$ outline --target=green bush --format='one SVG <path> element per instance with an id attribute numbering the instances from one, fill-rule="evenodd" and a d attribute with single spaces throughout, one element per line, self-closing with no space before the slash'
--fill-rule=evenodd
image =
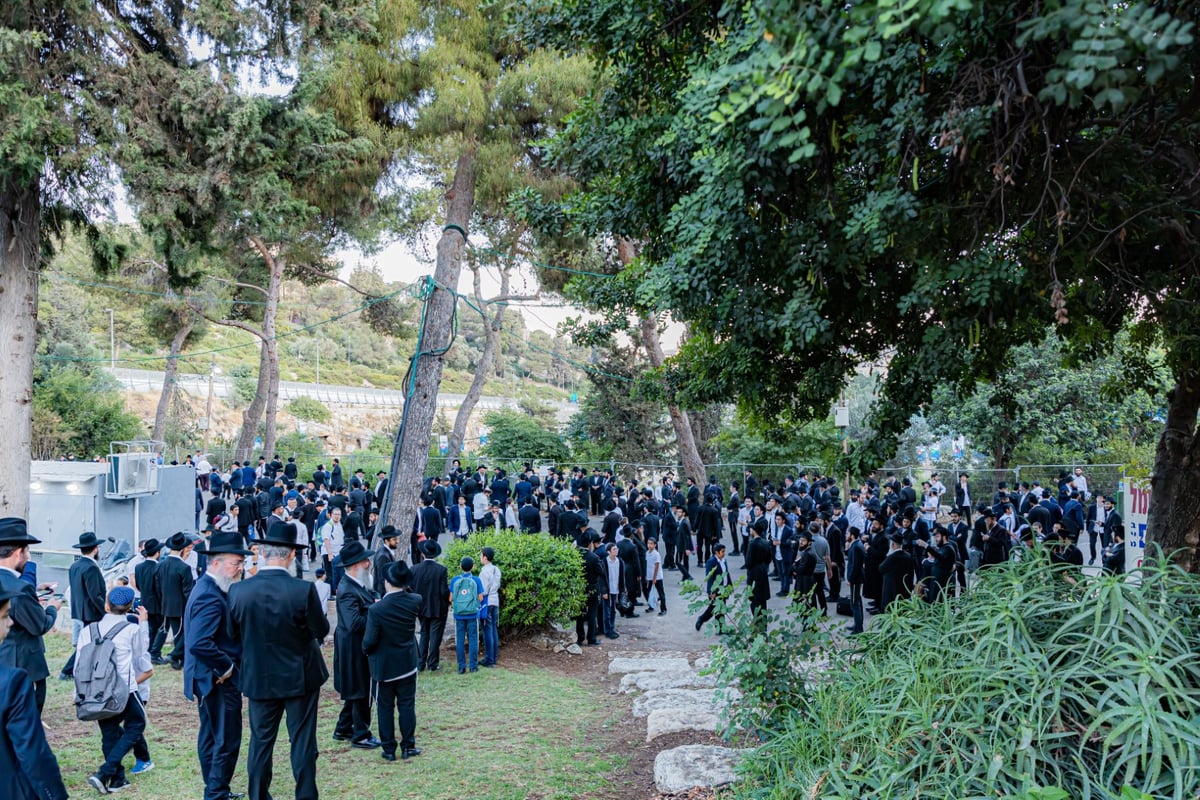
<path id="1" fill-rule="evenodd" d="M 297 419 L 325 423 L 329 422 L 332 416 L 331 410 L 318 400 L 305 396 L 301 396 L 289 402 L 286 411 Z"/>
<path id="2" fill-rule="evenodd" d="M 928 606 L 919 600 L 901 602 L 849 648 L 833 651 L 817 677 L 792 673 L 797 682 L 808 678 L 806 695 L 789 713 L 770 717 L 763 744 L 748 760 L 738 796 L 758 798 L 963 798 L 1047 796 L 1041 787 L 1056 787 L 1072 798 L 1197 797 L 1200 785 L 1200 660 L 1194 655 L 1200 636 L 1200 580 L 1171 567 L 1144 570 L 1140 586 L 1119 577 L 1087 579 L 1072 587 L 1040 558 L 984 570 L 978 586 L 966 597 Z M 730 651 L 726 658 L 736 662 L 759 655 L 750 650 L 745 657 Z"/>
<path id="3" fill-rule="evenodd" d="M 572 543 L 542 534 L 524 534 L 511 530 L 474 533 L 467 540 L 455 540 L 445 550 L 442 558 L 452 577 L 460 571 L 458 567 L 462 557 L 471 556 L 475 562 L 475 574 L 481 567 L 480 550 L 487 545 L 495 549 L 495 564 L 502 572 L 499 619 L 501 628 L 517 632 L 571 619 L 581 613 L 586 602 L 582 559 L 577 549 Z"/>

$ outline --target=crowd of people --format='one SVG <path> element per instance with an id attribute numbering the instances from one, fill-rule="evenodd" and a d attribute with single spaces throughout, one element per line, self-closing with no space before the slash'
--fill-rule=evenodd
<path id="1" fill-rule="evenodd" d="M 182 670 L 184 696 L 195 702 L 198 719 L 197 751 L 206 800 L 240 797 L 231 788 L 243 737 L 243 704 L 249 731 L 248 794 L 255 800 L 270 798 L 272 752 L 280 726 L 286 722 L 297 799 L 316 800 L 318 692 L 330 675 L 321 649 L 330 636 L 329 603 L 336 605 L 331 676 L 342 703 L 333 738 L 392 760 L 417 757 L 415 702 L 418 672 L 439 670 L 445 627 L 453 615 L 457 672 L 463 675 L 498 663 L 501 572 L 491 547 L 461 561 L 453 577 L 440 561 L 442 535 L 466 539 L 481 529 L 504 528 L 573 540 L 582 558 L 586 604 L 576 623 L 577 645 L 599 646 L 601 637 L 619 639 L 618 620 L 644 612 L 667 616 L 666 572 L 691 581 L 694 562 L 710 602 L 695 621 L 697 631 L 719 614 L 718 597 L 737 582 L 729 556 L 741 556 L 750 607 L 759 615 L 773 595 L 827 614 L 830 606 L 852 618 L 848 633 L 862 633 L 867 613 L 884 613 L 895 600 L 916 595 L 931 603 L 965 589 L 971 573 L 1009 559 L 1025 558 L 1039 541 L 1069 581 L 1084 564 L 1078 537 L 1089 535 L 1091 559 L 1112 573 L 1124 570 L 1123 524 L 1110 496 L 1093 495 L 1080 469 L 1054 486 L 1000 484 L 990 498 L 974 504 L 965 474 L 950 492 L 934 474 L 917 489 L 909 477 L 870 475 L 843 500 L 835 479 L 809 472 L 760 483 L 750 469 L 729 485 L 666 473 L 645 484 L 600 469 L 538 472 L 527 464 L 510 477 L 503 468 L 460 467 L 425 481 L 408 537 L 412 555 L 400 559 L 401 532 L 378 521 L 388 477 L 379 471 L 373 487 L 360 469 L 346 478 L 337 460 L 302 480 L 294 461 L 260 458 L 258 465 L 233 463 L 228 472 L 211 465 L 196 478 L 202 529 L 144 541 L 126 575 L 107 586 L 97 562 L 100 540 L 93 532 L 81 535 L 70 576 L 74 650 L 59 676 L 74 681 L 77 715 L 99 724 L 102 758 L 87 780 L 101 794 L 116 792 L 154 766 L 145 735 L 150 682 L 159 665 Z M 41 595 L 29 563 L 30 546 L 38 543 L 22 519 L 6 518 L 0 525 L 0 797 L 56 799 L 67 795 L 40 724 L 49 673 L 42 637 L 55 626 L 62 602 Z"/>

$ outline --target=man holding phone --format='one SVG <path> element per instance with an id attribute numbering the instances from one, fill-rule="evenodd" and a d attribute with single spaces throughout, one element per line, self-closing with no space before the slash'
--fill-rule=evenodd
<path id="1" fill-rule="evenodd" d="M 24 669 L 33 683 L 37 710 L 41 714 L 46 698 L 46 681 L 49 671 L 45 656 L 44 634 L 53 629 L 63 600 L 51 598 L 44 607 L 39 601 L 35 587 L 20 577 L 29 559 L 29 545 L 41 542 L 28 534 L 25 520 L 9 517 L 0 519 L 0 592 L 14 594 L 11 602 L 10 615 L 13 624 L 11 633 L 0 645 L 0 665 Z"/>

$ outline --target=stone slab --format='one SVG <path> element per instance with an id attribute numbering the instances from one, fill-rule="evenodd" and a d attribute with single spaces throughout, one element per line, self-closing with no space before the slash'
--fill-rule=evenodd
<path id="1" fill-rule="evenodd" d="M 682 689 L 678 688 L 648 691 L 634 698 L 632 715 L 636 718 L 645 718 L 654 710 L 664 708 L 693 709 L 715 713 L 721 709 L 724 702 L 737 700 L 740 696 L 738 690 L 730 688 L 725 690 L 709 689 Z M 718 693 L 724 696 L 719 698 Z"/>
<path id="2" fill-rule="evenodd" d="M 694 670 L 655 670 L 651 671 L 625 674 L 621 679 L 619 688 L 622 693 L 642 692 L 662 689 L 685 688 L 713 688 L 716 684 L 713 675 L 700 675 Z"/>
<path id="3" fill-rule="evenodd" d="M 720 718 L 716 711 L 690 707 L 682 708 L 662 708 L 652 711 L 647 717 L 647 732 L 646 741 L 650 742 L 660 736 L 687 731 L 714 733 L 720 729 Z"/>
<path id="4" fill-rule="evenodd" d="M 696 787 L 711 788 L 726 785 L 737 781 L 736 765 L 741 756 L 741 751 L 735 749 L 708 745 L 685 745 L 660 752 L 655 759 L 654 773 L 656 786 L 659 792 L 666 794 L 683 793 Z"/>
<path id="5" fill-rule="evenodd" d="M 636 657 L 620 657 L 611 659 L 608 670 L 609 675 L 655 671 L 673 671 L 677 672 L 689 670 L 690 664 L 687 658 Z"/>

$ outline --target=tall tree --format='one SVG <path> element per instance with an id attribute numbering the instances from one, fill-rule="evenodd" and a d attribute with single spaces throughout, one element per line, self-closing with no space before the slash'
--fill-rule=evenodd
<path id="1" fill-rule="evenodd" d="M 707 44 L 692 60 L 688 80 L 668 87 L 656 188 L 634 187 L 633 195 L 646 213 L 664 208 L 642 198 L 673 194 L 663 232 L 675 248 L 649 262 L 641 292 L 688 323 L 693 333 L 664 382 L 689 399 L 737 395 L 762 417 L 823 417 L 856 363 L 887 357 L 889 364 L 872 426 L 881 436 L 854 454 L 865 462 L 886 454 L 916 408 L 939 383 L 987 378 L 1001 368 L 1012 345 L 1038 340 L 1052 322 L 1074 351 L 1105 348 L 1126 321 L 1134 321 L 1135 341 L 1150 341 L 1149 328 L 1161 328 L 1174 383 L 1154 468 L 1148 537 L 1190 570 L 1200 570 L 1200 511 L 1190 499 L 1200 490 L 1200 303 L 1200 182 L 1191 179 L 1200 165 L 1199 51 L 1192 42 L 1199 9 L 1194 3 L 976 2 L 965 0 L 880 0 L 856 4 L 770 0 L 756 3 L 688 5 L 677 26 L 703 23 Z M 618 50 L 609 60 L 619 78 L 628 63 L 645 73 L 658 61 L 662 44 L 679 40 L 670 25 L 622 30 L 623 40 L 583 33 Z M 609 126 L 573 145 L 587 153 L 603 141 L 611 152 L 639 153 L 645 138 Z M 606 14 L 627 13 L 624 4 L 598 3 L 581 21 L 555 16 L 575 28 Z"/>

